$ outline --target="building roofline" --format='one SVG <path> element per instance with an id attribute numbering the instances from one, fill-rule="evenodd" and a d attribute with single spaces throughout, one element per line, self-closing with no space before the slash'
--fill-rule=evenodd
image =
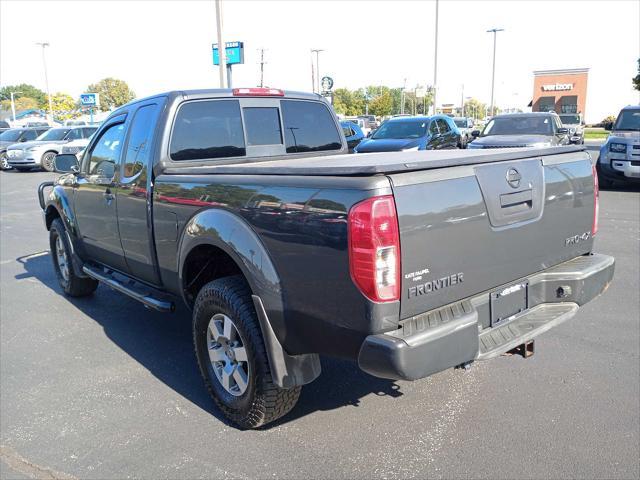
<path id="1" fill-rule="evenodd" d="M 580 74 L 589 72 L 589 68 L 574 68 L 570 69 L 561 69 L 541 70 L 533 71 L 534 76 L 555 75 L 563 75 Z"/>

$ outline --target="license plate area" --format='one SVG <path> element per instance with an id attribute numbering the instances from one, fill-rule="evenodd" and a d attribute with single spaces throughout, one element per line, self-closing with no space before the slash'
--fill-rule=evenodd
<path id="1" fill-rule="evenodd" d="M 529 299 L 528 292 L 529 282 L 526 281 L 508 286 L 501 289 L 490 294 L 491 327 L 499 325 L 505 322 L 514 316 L 530 308 L 528 304 Z"/>

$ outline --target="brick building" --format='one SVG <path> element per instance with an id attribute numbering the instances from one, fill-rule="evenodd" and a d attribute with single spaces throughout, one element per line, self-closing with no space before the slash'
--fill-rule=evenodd
<path id="1" fill-rule="evenodd" d="M 589 68 L 577 68 L 571 69 L 534 71 L 534 86 L 533 99 L 531 103 L 532 111 L 537 112 L 554 111 L 559 114 L 564 113 L 581 113 L 584 119 L 585 112 L 588 74 Z"/>

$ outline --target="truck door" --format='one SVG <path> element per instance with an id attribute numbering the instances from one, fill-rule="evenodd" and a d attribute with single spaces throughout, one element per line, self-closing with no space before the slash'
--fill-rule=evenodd
<path id="1" fill-rule="evenodd" d="M 77 224 L 83 247 L 88 257 L 114 269 L 124 272 L 128 271 L 120 240 L 117 219 L 116 196 L 122 147 L 125 135 L 125 114 L 115 118 L 98 133 L 99 137 L 89 146 L 89 150 L 84 156 L 80 174 L 77 180 L 74 205 Z"/>
<path id="2" fill-rule="evenodd" d="M 137 109 L 132 118 L 124 151 L 119 187 L 117 193 L 118 225 L 122 247 L 131 275 L 139 279 L 155 285 L 161 283 L 155 268 L 155 258 L 151 217 L 148 208 L 152 163 L 154 134 L 160 106 L 157 101 L 141 106 Z"/>
<path id="3" fill-rule="evenodd" d="M 438 149 L 442 147 L 440 145 L 441 141 L 440 135 L 437 124 L 435 119 L 432 119 L 429 124 L 429 130 L 428 128 L 429 138 L 427 144 L 427 149 Z"/>

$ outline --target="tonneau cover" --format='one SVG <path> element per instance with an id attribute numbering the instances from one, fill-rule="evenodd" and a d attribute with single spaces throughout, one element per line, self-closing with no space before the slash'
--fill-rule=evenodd
<path id="1" fill-rule="evenodd" d="M 373 175 L 433 169 L 455 166 L 524 159 L 576 152 L 587 150 L 584 146 L 574 145 L 543 148 L 516 148 L 473 150 L 450 150 L 399 152 L 388 152 L 300 157 L 291 156 L 259 159 L 242 163 L 224 164 L 215 165 L 211 163 L 195 167 L 165 168 L 163 174 L 186 174 L 190 175 L 207 174 L 285 175 L 314 176 L 356 175 Z"/>

